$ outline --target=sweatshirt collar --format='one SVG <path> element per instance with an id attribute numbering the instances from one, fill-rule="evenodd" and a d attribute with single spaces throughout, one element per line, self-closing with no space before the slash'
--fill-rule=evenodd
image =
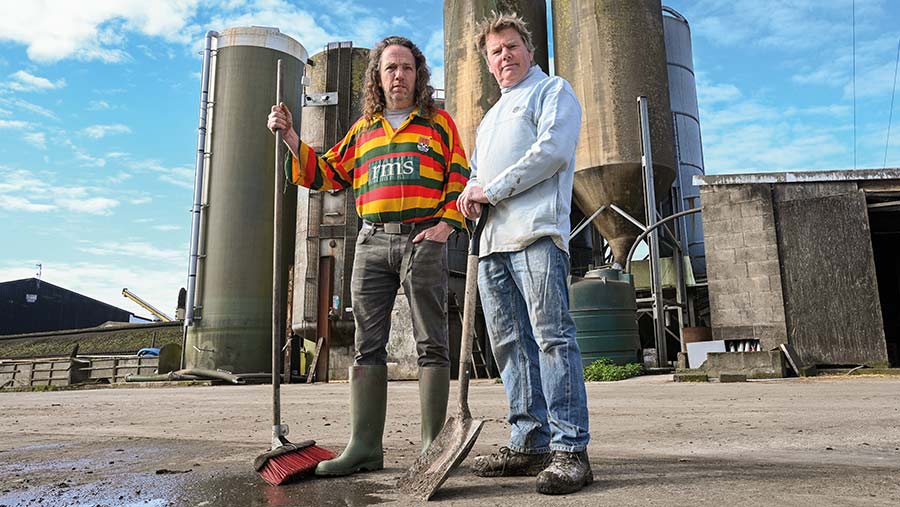
<path id="1" fill-rule="evenodd" d="M 517 83 L 507 87 L 501 87 L 501 93 L 505 94 L 506 93 L 519 87 L 524 85 L 530 81 L 544 74 L 543 72 L 537 64 L 531 66 L 525 76 Z"/>

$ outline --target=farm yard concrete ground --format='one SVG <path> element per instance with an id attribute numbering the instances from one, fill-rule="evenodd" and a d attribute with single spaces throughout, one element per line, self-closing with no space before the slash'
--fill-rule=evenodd
<path id="1" fill-rule="evenodd" d="M 509 434 L 503 385 L 475 380 L 469 393 L 473 416 L 487 421 L 469 459 L 460 466 L 429 503 L 458 506 L 513 505 L 702 505 L 753 506 L 900 505 L 900 377 L 824 377 L 730 384 L 673 383 L 670 376 L 647 376 L 614 383 L 588 383 L 592 441 L 589 451 L 596 482 L 575 496 L 545 497 L 534 492 L 533 478 L 482 479 L 470 474 L 471 456 L 498 450 Z M 0 506 L 304 506 L 421 505 L 394 490 L 395 480 L 413 461 L 419 447 L 418 394 L 416 382 L 390 382 L 385 442 L 385 470 L 343 478 L 306 480 L 281 487 L 267 486 L 250 467 L 254 456 L 266 450 L 270 437 L 271 386 L 201 386 L 0 393 Z M 283 386 L 284 421 L 290 424 L 292 440 L 316 439 L 319 444 L 340 452 L 349 432 L 347 383 Z"/>

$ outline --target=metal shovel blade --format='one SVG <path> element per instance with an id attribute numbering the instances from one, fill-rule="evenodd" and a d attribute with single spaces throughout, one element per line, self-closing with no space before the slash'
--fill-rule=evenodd
<path id="1" fill-rule="evenodd" d="M 398 481 L 398 487 L 402 493 L 427 501 L 436 492 L 449 476 L 451 471 L 465 459 L 473 446 L 482 428 L 484 421 L 465 417 L 456 416 L 447 420 L 441 431 L 425 452 L 415 462 Z"/>
<path id="2" fill-rule="evenodd" d="M 398 481 L 398 487 L 402 493 L 427 501 L 436 492 L 449 476 L 450 472 L 464 460 L 473 446 L 485 421 L 472 419 L 468 404 L 468 391 L 470 378 L 472 346 L 475 327 L 475 311 L 477 296 L 478 250 L 479 238 L 487 216 L 487 207 L 483 207 L 481 219 L 470 238 L 466 274 L 466 283 L 460 348 L 458 402 L 456 415 L 446 421 L 441 431 L 426 450 Z"/>

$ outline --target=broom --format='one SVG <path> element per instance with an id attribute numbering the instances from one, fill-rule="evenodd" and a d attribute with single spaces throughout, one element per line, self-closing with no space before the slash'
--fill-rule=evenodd
<path id="1" fill-rule="evenodd" d="M 276 167 L 275 178 L 273 248 L 273 301 L 272 354 L 273 416 L 273 428 L 271 449 L 254 459 L 254 467 L 263 479 L 270 484 L 279 485 L 313 470 L 319 462 L 334 458 L 336 454 L 329 450 L 315 445 L 315 441 L 310 440 L 299 443 L 291 443 L 285 437 L 288 433 L 288 426 L 281 424 L 280 404 L 281 337 L 284 333 L 282 315 L 282 301 L 285 290 L 281 275 L 283 248 L 281 237 L 283 233 L 283 206 L 284 178 L 281 174 L 281 162 L 283 158 L 282 133 L 279 129 L 275 134 L 275 163 Z M 282 59 L 277 60 L 276 90 L 276 104 L 282 104 Z"/>

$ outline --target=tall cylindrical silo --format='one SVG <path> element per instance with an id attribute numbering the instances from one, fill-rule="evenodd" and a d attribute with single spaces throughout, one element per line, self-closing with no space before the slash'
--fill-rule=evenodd
<path id="1" fill-rule="evenodd" d="M 668 7 L 663 7 L 663 22 L 667 61 L 670 97 L 675 131 L 676 153 L 678 172 L 674 185 L 681 202 L 678 211 L 700 207 L 700 195 L 698 187 L 693 184 L 693 177 L 705 173 L 704 168 L 696 84 L 693 65 L 691 34 L 688 22 L 680 13 Z M 701 214 L 692 214 L 683 219 L 682 237 L 690 257 L 695 275 L 705 278 L 706 268 Z"/>
<path id="2" fill-rule="evenodd" d="M 515 12 L 525 20 L 531 32 L 535 48 L 534 60 L 544 71 L 548 71 L 548 44 L 546 16 L 546 2 L 542 0 L 444 0 L 444 52 L 446 107 L 458 128 L 464 149 L 468 155 L 474 147 L 475 131 L 484 115 L 500 97 L 500 90 L 495 79 L 488 70 L 485 59 L 477 50 L 475 38 L 477 25 L 494 11 L 505 13 Z"/>
<path id="3" fill-rule="evenodd" d="M 552 0 L 555 72 L 573 85 L 583 109 L 581 134 L 577 150 L 574 190 L 576 202 L 585 214 L 589 215 L 602 205 L 615 204 L 642 222 L 645 217 L 642 188 L 640 131 L 637 96 L 648 96 L 655 187 L 658 200 L 665 198 L 675 177 L 673 134 L 660 0 Z M 609 244 L 616 261 L 624 265 L 628 251 L 640 230 L 616 213 L 605 211 L 594 220 L 594 224 Z"/>
<path id="4" fill-rule="evenodd" d="M 186 368 L 222 369 L 236 373 L 270 372 L 273 293 L 273 208 L 275 181 L 274 137 L 265 127 L 265 119 L 275 101 L 276 65 L 278 58 L 283 60 L 284 101 L 292 111 L 296 129 L 300 123 L 301 79 L 308 54 L 301 44 L 273 28 L 243 27 L 221 31 L 213 64 L 211 94 L 213 105 L 207 122 L 209 155 L 205 188 L 206 202 L 201 218 L 201 260 L 198 270 L 195 310 L 198 319 L 187 331 L 184 355 Z M 288 220 L 284 238 L 285 254 L 282 271 L 286 277 L 293 253 L 294 222 Z M 285 195 L 285 215 L 293 217 L 296 209 L 295 194 Z"/>
<path id="5" fill-rule="evenodd" d="M 321 305 L 325 306 L 331 324 L 328 343 L 323 344 L 324 355 L 320 356 L 318 379 L 346 378 L 346 368 L 329 366 L 329 353 L 333 347 L 353 345 L 354 315 L 346 310 L 350 307 L 350 282 L 359 222 L 355 206 L 355 196 L 352 188 L 334 192 L 319 192 L 297 187 L 296 243 L 294 261 L 294 284 L 292 318 L 292 330 L 299 335 L 316 342 Z M 306 90 L 307 100 L 300 132 L 301 138 L 321 155 L 336 144 L 362 115 L 363 109 L 365 74 L 369 53 L 369 49 L 353 47 L 351 42 L 328 43 L 326 49 L 310 57 L 312 65 L 307 68 L 309 84 Z M 314 100 L 326 93 L 337 99 Z"/>

